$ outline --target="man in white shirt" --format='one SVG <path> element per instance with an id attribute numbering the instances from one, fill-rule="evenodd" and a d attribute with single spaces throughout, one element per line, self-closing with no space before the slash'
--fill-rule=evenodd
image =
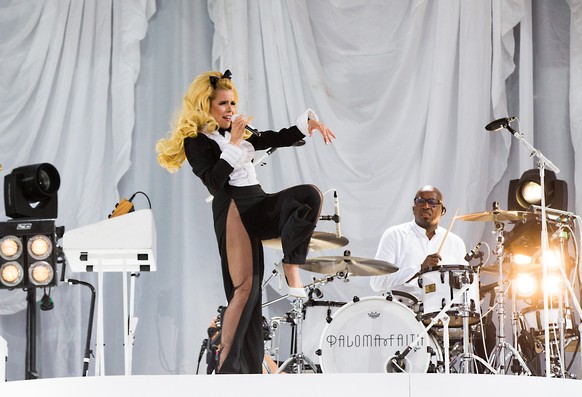
<path id="1" fill-rule="evenodd" d="M 421 300 L 421 289 L 418 284 L 418 275 L 440 264 L 455 265 L 468 265 L 464 259 L 466 252 L 465 244 L 460 237 L 449 231 L 440 252 L 437 252 L 446 234 L 446 229 L 439 226 L 440 217 L 446 213 L 441 193 L 437 188 L 427 185 L 418 190 L 414 198 L 412 210 L 415 220 L 388 228 L 383 234 L 379 244 L 375 258 L 391 263 L 397 266 L 399 270 L 392 274 L 371 277 L 370 284 L 372 289 L 384 293 L 393 290 L 406 292 L 413 295 Z"/>

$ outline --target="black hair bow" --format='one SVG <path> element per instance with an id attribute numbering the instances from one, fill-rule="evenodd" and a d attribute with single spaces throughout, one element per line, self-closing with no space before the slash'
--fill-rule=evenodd
<path id="1" fill-rule="evenodd" d="M 231 79 L 232 73 L 227 69 L 222 75 L 222 77 L 213 76 L 209 76 L 209 78 L 210 82 L 214 89 L 215 89 L 219 79 L 222 78 Z"/>

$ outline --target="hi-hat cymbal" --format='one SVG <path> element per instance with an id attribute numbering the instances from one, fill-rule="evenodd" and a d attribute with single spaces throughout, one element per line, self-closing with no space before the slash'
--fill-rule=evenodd
<path id="1" fill-rule="evenodd" d="M 514 211 L 508 211 L 500 209 L 496 209 L 491 211 L 461 215 L 457 215 L 455 219 L 463 221 L 494 222 L 514 221 L 518 221 L 530 219 L 534 219 L 537 217 L 532 212 Z"/>
<path id="2" fill-rule="evenodd" d="M 319 232 L 317 231 L 313 233 L 309 246 L 309 249 L 315 251 L 328 250 L 340 248 L 345 246 L 350 242 L 345 236 L 337 237 L 335 233 Z M 282 249 L 281 241 L 278 237 L 277 239 L 263 240 L 263 246 L 265 247 L 278 249 Z"/>
<path id="3" fill-rule="evenodd" d="M 382 275 L 398 271 L 398 267 L 388 262 L 374 259 L 353 257 L 348 255 L 342 256 L 333 256 L 310 258 L 306 259 L 306 263 L 298 266 L 305 270 L 322 274 L 333 275 L 342 272 L 348 275 L 355 276 L 371 276 Z"/>

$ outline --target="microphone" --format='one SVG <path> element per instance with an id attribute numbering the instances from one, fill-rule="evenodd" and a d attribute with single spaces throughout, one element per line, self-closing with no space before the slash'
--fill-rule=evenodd
<path id="1" fill-rule="evenodd" d="M 469 262 L 476 257 L 482 243 L 483 242 L 479 242 L 475 247 L 475 248 L 465 255 L 464 260 L 468 262 Z"/>
<path id="2" fill-rule="evenodd" d="M 337 193 L 338 192 L 334 190 L 334 215 L 323 215 L 319 217 L 319 220 L 332 221 L 336 222 L 336 235 L 337 239 L 342 237 L 341 232 L 340 218 L 339 211 L 339 199 Z"/>
<path id="3" fill-rule="evenodd" d="M 336 224 L 336 237 L 339 238 L 342 236 L 341 232 L 340 217 L 339 204 L 339 200 L 336 189 L 335 191 L 334 189 L 334 215 L 335 219 L 334 220 Z"/>
<path id="4" fill-rule="evenodd" d="M 506 128 L 509 124 L 510 123 L 516 120 L 516 117 L 505 117 L 507 118 L 503 118 L 495 120 L 486 125 L 485 128 L 488 131 L 497 131 L 503 128 Z"/>
<path id="5" fill-rule="evenodd" d="M 245 127 L 245 130 L 258 137 L 262 136 L 261 135 L 261 134 L 257 129 L 252 126 L 247 124 Z M 231 122 L 233 122 L 241 115 L 237 114 L 233 114 L 231 117 Z"/>

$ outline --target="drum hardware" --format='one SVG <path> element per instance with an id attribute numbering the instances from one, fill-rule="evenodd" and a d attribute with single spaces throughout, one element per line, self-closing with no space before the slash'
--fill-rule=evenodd
<path id="1" fill-rule="evenodd" d="M 450 300 L 440 311 L 440 312 L 431 318 L 430 322 L 423 330 L 402 352 L 396 351 L 394 355 L 388 359 L 386 367 L 387 372 L 406 372 L 405 362 L 404 359 L 428 334 L 431 328 L 440 321 L 443 325 L 444 335 L 443 339 L 445 344 L 444 355 L 445 373 L 450 373 L 449 346 L 448 324 L 449 320 L 448 312 L 453 304 L 453 300 Z M 471 284 L 466 284 L 455 294 L 455 298 L 459 295 L 464 293 L 469 290 Z"/>
<path id="2" fill-rule="evenodd" d="M 279 274 L 279 266 L 276 262 L 274 265 L 274 267 L 271 273 L 267 279 L 263 281 L 263 283 L 261 287 L 261 290 L 264 290 L 266 286 L 270 283 L 271 280 Z"/>
<path id="3" fill-rule="evenodd" d="M 307 294 L 309 299 L 312 300 L 314 295 L 318 299 L 324 296 L 319 287 L 320 287 L 329 283 L 333 282 L 336 276 L 328 275 L 318 279 L 314 277 L 311 283 L 305 286 L 308 290 Z"/>
<path id="4" fill-rule="evenodd" d="M 308 271 L 322 274 L 333 275 L 342 278 L 346 278 L 349 276 L 369 276 L 382 275 L 396 272 L 398 267 L 385 261 L 364 258 L 352 257 L 350 250 L 345 250 L 343 256 L 335 256 L 308 258 L 305 264 L 300 264 L 299 267 Z"/>
<path id="5" fill-rule="evenodd" d="M 445 306 L 447 302 L 451 302 L 449 313 L 450 319 L 450 327 L 457 328 L 462 327 L 462 319 L 459 308 L 464 304 L 462 295 L 454 293 L 464 285 L 470 285 L 468 300 L 467 305 L 471 317 L 470 321 L 471 325 L 476 324 L 480 319 L 479 294 L 479 280 L 478 273 L 473 267 L 461 265 L 441 265 L 427 268 L 420 273 L 418 280 L 418 284 L 422 292 L 422 313 L 421 317 L 426 325 L 428 324 L 431 318 Z"/>
<path id="6" fill-rule="evenodd" d="M 572 376 L 564 365 L 566 357 L 566 347 L 571 341 L 576 339 L 582 325 L 578 323 L 578 329 L 575 328 L 572 314 L 574 309 L 581 315 L 579 303 L 566 274 L 567 268 L 567 246 L 568 234 L 572 232 L 572 226 L 569 218 L 562 216 L 553 221 L 552 225 L 558 225 L 553 231 L 551 239 L 559 241 L 559 260 L 555 270 L 559 271 L 561 283 L 559 291 L 548 296 L 547 303 L 535 300 L 526 307 L 518 311 L 514 308 L 514 316 L 519 319 L 514 321 L 515 336 L 521 328 L 521 332 L 517 337 L 523 350 L 529 352 L 544 352 L 546 361 L 546 373 L 553 377 L 561 377 L 568 378 Z M 550 269 L 545 269 L 541 264 L 534 269 L 537 274 Z M 541 369 L 537 374 L 542 376 Z M 549 275 L 545 274 L 543 279 Z M 548 209 L 548 214 L 552 210 Z"/>
<path id="7" fill-rule="evenodd" d="M 506 360 L 512 354 L 518 361 L 526 375 L 531 375 L 531 372 L 517 349 L 506 341 L 505 332 L 505 327 L 506 309 L 504 297 L 504 292 L 502 286 L 504 285 L 503 276 L 503 265 L 504 253 L 503 248 L 504 238 L 503 231 L 505 225 L 501 222 L 495 222 L 496 246 L 494 254 L 496 255 L 498 264 L 498 285 L 496 288 L 496 300 L 495 305 L 497 309 L 498 327 L 497 338 L 498 342 L 489 357 L 489 363 L 492 367 L 497 368 L 499 374 L 503 374 L 506 370 Z M 493 202 L 494 211 L 498 206 L 498 202 Z"/>
<path id="8" fill-rule="evenodd" d="M 494 127 L 498 129 L 505 128 L 529 150 L 532 156 L 537 157 L 537 167 L 539 170 L 539 186 L 541 186 L 540 198 L 541 218 L 541 234 L 540 232 L 541 250 L 544 255 L 548 252 L 549 244 L 547 232 L 546 201 L 546 195 L 545 170 L 547 168 L 555 173 L 561 172 L 554 164 L 537 149 L 525 139 L 525 134 L 512 128 L 509 124 L 509 117 L 507 121 L 499 128 L 497 123 Z M 550 359 L 548 346 L 550 342 L 549 337 L 549 330 L 546 328 L 544 333 L 546 349 L 545 362 L 546 376 L 550 376 L 551 369 L 550 366 Z M 544 298 L 544 311 L 547 312 L 548 306 L 548 292 L 545 288 L 543 292 Z M 543 281 L 546 282 L 548 274 L 548 268 L 547 263 L 543 262 Z M 582 314 L 579 304 L 578 306 L 579 314 Z M 501 270 L 500 277 L 501 279 Z"/>
<path id="9" fill-rule="evenodd" d="M 466 374 L 471 373 L 478 373 L 477 367 L 473 365 L 474 360 L 479 362 L 493 373 L 497 373 L 497 371 L 484 360 L 480 357 L 472 353 L 470 342 L 469 327 L 470 329 L 469 318 L 470 314 L 474 312 L 474 308 L 470 307 L 468 292 L 470 288 L 466 288 L 462 294 L 463 298 L 463 303 L 459 307 L 459 311 L 462 319 L 463 327 L 463 336 L 462 340 L 463 346 L 463 351 L 461 355 L 461 366 L 462 372 Z M 467 283 L 463 285 L 470 286 L 472 282 L 466 279 Z"/>
<path id="10" fill-rule="evenodd" d="M 304 311 L 303 299 L 297 298 L 292 301 L 292 310 L 287 314 L 291 324 L 291 356 L 286 360 L 283 363 L 276 372 L 278 374 L 283 372 L 290 367 L 295 373 L 299 374 L 304 373 L 306 366 L 310 367 L 316 374 L 319 371 L 311 359 L 304 355 L 302 351 L 302 326 Z"/>
<path id="11" fill-rule="evenodd" d="M 291 355 L 281 366 L 276 373 L 282 373 L 290 367 L 295 373 L 299 374 L 304 373 L 307 366 L 315 373 L 320 372 L 313 361 L 303 353 L 302 338 L 303 326 L 303 322 L 305 314 L 305 307 L 310 305 L 310 301 L 304 302 L 302 298 L 297 298 L 292 301 L 292 310 L 286 314 L 286 320 L 291 326 Z M 305 286 L 309 291 L 308 297 L 314 294 L 318 287 L 326 284 L 334 280 L 334 276 L 327 276 L 322 278 L 313 280 L 313 282 Z"/>
<path id="12" fill-rule="evenodd" d="M 565 269 L 567 253 L 566 241 L 568 237 L 568 231 L 572 231 L 568 222 L 569 218 L 559 218 L 561 219 L 558 223 L 558 229 L 555 235 L 557 235 L 560 245 L 560 265 L 558 266 L 562 277 L 563 282 L 570 296 L 579 316 L 580 322 L 578 326 L 578 337 L 581 338 L 582 324 L 582 309 L 570 282 L 565 272 Z M 565 329 L 567 318 L 568 310 L 564 305 L 562 295 L 558 295 L 559 311 L 560 316 L 558 320 L 560 341 L 559 339 L 559 345 L 561 372 L 562 377 L 571 377 L 571 375 L 564 369 L 563 364 L 565 357 Z M 564 290 L 564 296 L 567 301 L 568 295 Z M 549 322 L 549 318 L 545 319 Z M 570 314 L 570 321 L 571 319 L 571 312 Z"/>

